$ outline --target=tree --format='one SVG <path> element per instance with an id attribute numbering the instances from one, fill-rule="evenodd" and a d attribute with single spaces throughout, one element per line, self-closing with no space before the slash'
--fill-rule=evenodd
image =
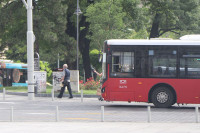
<path id="1" fill-rule="evenodd" d="M 169 1 L 161 0 L 145 0 L 147 1 L 143 1 L 145 6 L 149 7 L 149 15 L 153 16 L 152 17 L 152 25 L 150 31 L 150 38 L 153 38 L 161 36 L 166 33 L 168 32 L 172 32 L 180 35 L 182 31 L 192 32 L 194 33 L 199 30 L 199 16 L 200 18 L 199 11 L 199 6 L 200 0 L 181 1 L 177 0 L 167 0 Z"/>
<path id="2" fill-rule="evenodd" d="M 127 35 L 126 25 L 124 23 L 124 19 L 126 14 L 127 13 L 123 12 L 122 5 L 122 0 L 115 1 L 113 0 L 103 0 L 99 2 L 97 2 L 93 5 L 90 5 L 87 9 L 86 13 L 87 19 L 85 20 L 90 23 L 89 32 L 90 30 L 90 35 L 86 36 L 91 40 L 91 47 L 94 48 L 101 50 L 103 45 L 103 42 L 108 39 L 121 38 L 125 38 Z"/>
<path id="3" fill-rule="evenodd" d="M 89 52 L 90 44 L 90 40 L 87 38 L 85 37 L 88 35 L 90 23 L 89 24 L 86 20 L 85 12 L 87 8 L 91 3 L 92 5 L 94 1 L 90 0 L 80 1 L 80 3 L 81 11 L 84 13 L 79 16 L 79 25 L 81 28 L 80 27 L 79 42 L 79 50 L 82 56 L 83 66 L 85 73 L 85 78 L 88 79 L 91 77 L 91 69 Z M 77 38 L 76 35 L 76 28 L 77 30 L 76 23 L 76 15 L 74 14 L 76 7 L 76 1 L 66 1 L 67 4 L 69 8 L 68 7 L 67 16 L 67 22 L 68 20 L 66 34 L 68 34 L 70 37 Z M 76 44 L 75 42 L 74 44 Z"/>
<path id="4" fill-rule="evenodd" d="M 26 54 L 24 51 L 26 50 L 26 46 L 24 44 L 25 39 L 22 39 L 26 37 L 26 34 L 24 34 L 26 30 L 26 24 L 25 26 L 26 21 L 25 17 L 26 15 L 26 11 L 24 7 L 23 9 L 23 4 L 16 1 L 9 1 L 5 2 L 4 0 L 0 13 L 1 11 L 0 18 L 1 18 L 0 25 L 0 38 L 2 39 L 1 44 L 2 44 L 0 48 L 2 50 L 6 47 L 10 48 L 8 52 L 7 53 L 7 57 L 11 59 L 18 60 L 22 60 L 20 61 L 25 62 L 26 60 Z"/>
<path id="5" fill-rule="evenodd" d="M 74 45 L 76 41 L 65 33 L 67 22 L 66 18 L 67 14 L 67 10 L 68 6 L 64 2 L 64 0 L 51 0 L 47 1 L 33 0 L 33 4 L 34 8 L 33 12 L 34 26 L 33 30 L 36 37 L 35 48 L 35 52 L 38 52 L 40 55 L 40 59 L 49 62 L 51 66 L 56 66 L 57 55 L 59 52 L 61 62 L 70 64 L 74 62 L 76 58 L 70 58 L 75 56 L 75 52 L 76 47 Z M 26 33 L 27 29 L 26 22 L 27 21 L 26 10 L 23 6 L 23 3 L 20 1 L 16 1 L 10 2 L 4 3 L 4 5 L 1 10 L 0 18 L 1 17 L 0 25 L 1 25 L 0 33 L 2 40 L 2 48 L 8 45 L 9 49 L 7 53 L 7 57 L 14 60 L 19 60 L 26 63 Z"/>
<path id="6" fill-rule="evenodd" d="M 126 12 L 126 17 L 125 15 L 124 23 L 125 23 L 127 28 L 130 32 L 131 34 L 126 38 L 137 39 L 146 39 L 149 35 L 148 30 L 150 25 L 150 21 L 149 20 L 151 19 L 149 15 L 149 8 L 143 5 L 142 1 L 140 0 L 123 0 L 122 3 L 123 11 Z"/>
<path id="7" fill-rule="evenodd" d="M 76 47 L 74 46 L 75 42 L 74 38 L 68 36 L 65 32 L 67 28 L 67 18 L 66 20 L 67 14 L 68 6 L 65 2 L 65 0 L 51 0 L 49 1 L 35 1 L 35 7 L 34 14 L 35 14 L 34 18 L 34 22 L 35 26 L 34 27 L 34 31 L 36 35 L 37 40 L 35 44 L 39 44 L 39 48 L 38 46 L 36 47 L 40 54 L 43 60 L 47 61 L 52 65 L 56 66 L 58 52 L 59 54 L 61 63 L 65 63 L 69 64 L 70 69 L 74 66 L 70 65 L 74 63 L 76 58 L 71 58 L 76 56 L 75 49 L 76 51 Z"/>

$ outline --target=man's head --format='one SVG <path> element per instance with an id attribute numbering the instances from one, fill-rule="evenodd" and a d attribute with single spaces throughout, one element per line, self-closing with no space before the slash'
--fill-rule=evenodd
<path id="1" fill-rule="evenodd" d="M 69 67 L 67 66 L 69 65 L 65 64 L 63 65 L 63 69 L 65 69 Z"/>

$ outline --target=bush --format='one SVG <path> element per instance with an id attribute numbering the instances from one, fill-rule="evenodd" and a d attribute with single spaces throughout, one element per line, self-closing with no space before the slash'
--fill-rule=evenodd
<path id="1" fill-rule="evenodd" d="M 99 81 L 95 81 L 93 80 L 95 79 L 92 78 L 88 79 L 86 83 L 83 83 L 83 81 L 81 79 L 79 83 L 80 89 L 85 90 L 97 90 L 100 86 L 100 82 Z"/>
<path id="2" fill-rule="evenodd" d="M 40 61 L 40 71 L 46 71 L 47 73 L 47 80 L 48 82 L 52 82 L 52 71 L 50 67 L 49 68 L 49 63 L 44 61 Z"/>

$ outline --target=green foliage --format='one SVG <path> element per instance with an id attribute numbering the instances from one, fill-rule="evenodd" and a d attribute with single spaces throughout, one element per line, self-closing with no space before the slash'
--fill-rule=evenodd
<path id="1" fill-rule="evenodd" d="M 131 39 L 147 39 L 149 36 L 149 32 L 148 34 L 147 30 L 143 29 L 145 30 L 140 30 L 137 32 L 134 30 L 132 30 L 132 34 L 128 37 Z"/>
<path id="2" fill-rule="evenodd" d="M 100 2 L 96 2 L 96 3 L 89 6 L 86 11 L 87 20 L 90 24 L 90 28 L 89 29 L 91 33 L 91 35 L 88 35 L 88 37 L 91 41 L 91 43 L 93 47 L 101 49 L 104 41 L 111 38 L 122 38 L 126 37 L 126 30 L 125 32 L 126 27 L 123 20 L 125 17 L 126 13 L 124 12 L 123 11 L 121 4 L 121 0 L 116 1 L 112 0 L 106 1 L 108 0 L 101 0 Z"/>
<path id="3" fill-rule="evenodd" d="M 42 60 L 48 61 L 51 66 L 56 66 L 57 60 L 57 54 L 60 53 L 60 61 L 70 64 L 74 62 L 77 59 L 71 57 L 75 57 L 75 50 L 76 50 L 74 38 L 69 37 L 65 32 L 67 24 L 67 18 L 66 20 L 68 6 L 65 2 L 65 0 L 51 0 L 45 1 L 37 0 L 33 0 L 33 7 L 34 5 L 33 14 L 33 27 L 34 33 L 36 37 L 35 46 L 35 51 L 39 53 Z M 19 60 L 22 62 L 27 62 L 27 46 L 26 42 L 27 22 L 27 12 L 21 0 L 17 1 L 4 1 L 3 4 L 4 6 L 0 8 L 0 19 L 1 17 L 0 26 L 0 37 L 1 41 L 0 50 L 2 50 L 6 47 L 10 48 L 6 53 L 7 58 L 15 61 Z"/>
<path id="4" fill-rule="evenodd" d="M 50 67 L 49 68 L 49 63 L 44 61 L 40 61 L 40 70 L 42 71 L 46 71 L 47 73 L 47 81 L 51 81 L 52 79 L 52 71 Z"/>
<path id="5" fill-rule="evenodd" d="M 65 0 L 50 0 L 48 1 L 38 1 L 34 8 L 38 9 L 34 11 L 34 14 L 36 14 L 34 18 L 34 23 L 36 24 L 34 28 L 35 29 L 34 31 L 37 39 L 36 44 L 39 45 L 39 51 L 41 59 L 46 61 L 50 63 L 51 67 L 55 67 L 57 62 L 58 54 L 59 52 L 60 58 L 59 56 L 60 62 L 68 63 L 69 64 L 73 63 L 76 59 L 75 57 L 76 53 L 75 54 L 76 46 L 73 44 L 76 44 L 74 38 L 69 37 L 65 32 L 67 27 L 67 18 L 66 20 L 68 6 L 65 2 Z"/>
<path id="6" fill-rule="evenodd" d="M 101 63 L 99 61 L 99 54 L 102 54 L 101 51 L 97 50 L 98 49 L 92 49 L 94 50 L 90 51 L 90 57 L 91 63 L 95 69 L 99 72 L 101 72 Z"/>
<path id="7" fill-rule="evenodd" d="M 83 14 L 79 16 L 80 34 L 79 50 L 82 56 L 90 54 L 90 60 L 88 55 L 81 59 L 80 57 L 80 62 L 83 60 L 84 67 L 87 75 L 90 75 L 89 69 L 86 71 L 90 63 L 99 71 L 101 70 L 100 63 L 98 63 L 98 55 L 105 40 L 110 39 L 123 39 L 127 38 L 134 39 L 145 39 L 152 34 L 157 37 L 168 37 L 176 39 L 185 34 L 200 34 L 200 0 L 122 0 L 84 0 L 80 1 L 80 7 Z M 76 8 L 76 0 L 33 0 L 33 21 L 34 25 L 33 27 L 36 38 L 35 47 L 35 51 L 39 53 L 40 59 L 49 62 L 48 68 L 55 68 L 57 63 L 58 53 L 61 64 L 65 63 L 69 64 L 69 67 L 74 67 L 76 63 L 76 16 L 74 12 Z M 0 0 L 0 50 L 3 51 L 7 46 L 9 49 L 6 53 L 7 58 L 19 62 L 27 62 L 27 46 L 26 42 L 27 22 L 27 12 L 21 0 Z"/>
<path id="8" fill-rule="evenodd" d="M 122 3 L 123 11 L 126 12 L 126 17 L 124 18 L 124 22 L 127 26 L 129 29 L 127 30 L 132 30 L 133 34 L 134 34 L 137 36 L 137 39 L 140 35 L 142 33 L 138 33 L 140 34 L 138 35 L 136 35 L 137 33 L 138 32 L 142 32 L 142 31 L 146 32 L 149 26 L 149 23 L 150 17 L 148 13 L 149 13 L 149 8 L 144 6 L 141 1 L 142 0 L 126 0 L 122 1 Z M 143 35 L 140 37 L 143 38 Z"/>
<path id="9" fill-rule="evenodd" d="M 6 47 L 10 48 L 9 49 L 9 50 L 6 54 L 7 58 L 14 60 L 19 60 L 22 62 L 26 62 L 26 44 L 25 46 L 26 39 L 25 41 L 26 35 L 26 9 L 24 8 L 22 3 L 18 1 L 4 1 L 2 5 L 3 5 L 0 9 L 0 19 L 1 17 L 0 26 L 0 38 L 2 39 L 0 49 L 2 50 Z"/>
<path id="10" fill-rule="evenodd" d="M 158 37 L 163 35 L 166 33 L 171 32 L 179 35 L 180 36 L 183 31 L 187 31 L 189 33 L 193 32 L 194 33 L 199 33 L 200 15 L 199 16 L 200 11 L 199 4 L 200 4 L 200 0 L 195 0 L 183 1 L 185 0 L 180 1 L 176 0 L 177 1 L 171 0 L 166 1 L 162 0 L 147 0 L 142 3 L 147 7 L 149 7 L 149 14 L 151 17 L 150 22 L 151 20 L 151 29 L 149 29 L 153 37 L 156 36 Z"/>

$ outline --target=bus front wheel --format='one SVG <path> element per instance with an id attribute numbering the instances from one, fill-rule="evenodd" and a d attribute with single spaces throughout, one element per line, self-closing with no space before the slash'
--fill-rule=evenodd
<path id="1" fill-rule="evenodd" d="M 174 97 L 172 92 L 169 88 L 164 86 L 161 86 L 157 88 L 152 92 L 152 97 L 151 97 L 153 104 L 157 107 L 162 108 L 166 108 L 171 106 L 172 104 L 173 106 L 174 101 Z"/>

